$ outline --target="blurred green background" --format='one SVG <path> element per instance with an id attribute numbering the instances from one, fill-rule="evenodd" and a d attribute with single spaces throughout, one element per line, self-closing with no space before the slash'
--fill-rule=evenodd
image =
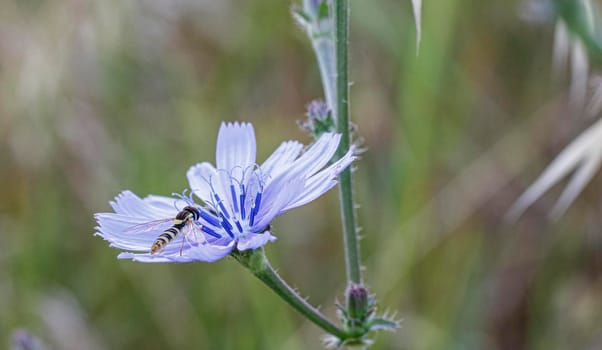
<path id="1" fill-rule="evenodd" d="M 317 65 L 304 33 L 291 19 L 289 1 L 271 0 L 237 1 L 181 0 L 120 1 L 116 0 L 4 0 L 0 4 L 0 346 L 8 347 L 14 329 L 26 329 L 53 349 L 319 349 L 322 331 L 301 318 L 231 258 L 213 264 L 151 265 L 116 260 L 118 252 L 94 235 L 93 213 L 111 210 L 107 202 L 125 188 L 142 195 L 181 192 L 187 185 L 184 172 L 194 163 L 214 159 L 216 134 L 221 120 L 246 120 L 255 124 L 260 162 L 285 139 L 311 140 L 296 125 L 309 101 L 322 95 Z M 516 225 L 505 225 L 502 218 L 512 203 L 566 144 L 593 122 L 568 111 L 566 79 L 551 79 L 553 23 L 527 12 L 523 1 L 489 0 L 424 1 L 422 46 L 417 57 L 410 1 L 377 1 L 352 1 L 351 42 L 352 115 L 366 147 L 355 172 L 366 282 L 378 297 L 381 311 L 388 309 L 403 320 L 401 331 L 377 335 L 375 349 L 602 349 L 602 179 L 598 175 L 560 221 L 552 224 L 545 218 L 562 188 L 557 187 L 534 205 Z M 345 283 L 336 190 L 321 199 L 277 219 L 273 226 L 279 241 L 267 246 L 267 253 L 282 275 L 333 318 L 335 299 L 341 300 Z"/>

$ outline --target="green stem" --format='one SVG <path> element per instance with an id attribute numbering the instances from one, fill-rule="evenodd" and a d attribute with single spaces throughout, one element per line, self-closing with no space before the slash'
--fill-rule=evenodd
<path id="1" fill-rule="evenodd" d="M 348 0 L 335 0 L 335 22 L 336 30 L 335 35 L 337 79 L 337 105 L 335 113 L 337 120 L 337 131 L 343 135 L 337 152 L 336 159 L 340 159 L 349 149 L 351 143 L 348 112 L 349 101 L 348 66 L 348 25 L 349 9 Z M 351 170 L 347 168 L 339 177 L 339 195 L 341 203 L 341 210 L 347 274 L 348 281 L 358 284 L 362 283 L 360 264 L 360 258 L 353 198 Z"/>
<path id="2" fill-rule="evenodd" d="M 271 266 L 262 248 L 254 250 L 241 252 L 239 251 L 232 252 L 231 255 L 240 263 L 247 268 L 259 279 L 263 282 L 286 302 L 294 308 L 308 319 L 328 333 L 333 335 L 342 340 L 344 340 L 350 337 L 346 332 L 338 327 L 329 320 L 318 310 L 311 305 L 284 281 Z"/>

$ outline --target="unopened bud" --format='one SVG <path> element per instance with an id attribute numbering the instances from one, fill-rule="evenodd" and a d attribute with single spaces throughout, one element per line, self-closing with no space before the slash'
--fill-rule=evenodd
<path id="1" fill-rule="evenodd" d="M 350 319 L 360 321 L 364 320 L 368 315 L 371 307 L 368 292 L 364 286 L 362 285 L 351 284 L 347 290 L 347 311 Z"/>
<path id="2" fill-rule="evenodd" d="M 330 109 L 324 101 L 315 100 L 307 105 L 307 120 L 301 123 L 301 126 L 312 134 L 316 139 L 326 132 L 336 132 L 336 127 L 335 122 Z"/>

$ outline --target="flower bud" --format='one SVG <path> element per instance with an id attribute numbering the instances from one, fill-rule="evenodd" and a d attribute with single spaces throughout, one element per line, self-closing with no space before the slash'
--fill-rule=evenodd
<path id="1" fill-rule="evenodd" d="M 370 301 L 370 297 L 366 288 L 362 285 L 351 284 L 348 288 L 346 293 L 347 305 L 347 309 L 348 315 L 351 320 L 361 322 L 367 318 L 369 314 L 372 307 Z"/>
<path id="2" fill-rule="evenodd" d="M 301 126 L 312 134 L 316 139 L 326 132 L 336 132 L 336 127 L 335 122 L 330 109 L 328 107 L 323 101 L 315 100 L 307 105 L 307 120 L 301 123 Z"/>

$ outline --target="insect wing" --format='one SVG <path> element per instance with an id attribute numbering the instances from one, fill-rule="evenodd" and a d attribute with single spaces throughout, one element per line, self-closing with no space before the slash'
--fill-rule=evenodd
<path id="1" fill-rule="evenodd" d="M 165 230 L 166 229 L 173 225 L 173 218 L 164 219 L 156 220 L 135 225 L 130 227 L 126 229 L 125 233 L 132 234 L 143 233 L 145 232 Z"/>
<path id="2" fill-rule="evenodd" d="M 196 243 L 206 243 L 206 239 L 204 234 L 202 230 L 202 225 L 191 222 L 190 221 L 183 229 L 183 233 L 186 240 Z"/>

